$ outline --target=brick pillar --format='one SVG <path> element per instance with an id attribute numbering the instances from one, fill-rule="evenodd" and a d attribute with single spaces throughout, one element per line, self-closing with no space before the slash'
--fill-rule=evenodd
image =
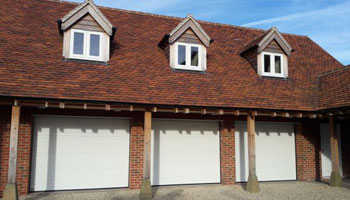
<path id="1" fill-rule="evenodd" d="M 295 126 L 296 140 L 296 154 L 297 176 L 297 180 L 304 181 L 320 180 L 320 126 L 319 122 L 307 121 L 308 122 L 303 122 Z"/>
<path id="2" fill-rule="evenodd" d="M 221 183 L 225 185 L 230 184 L 234 184 L 236 176 L 235 173 L 235 132 L 234 121 L 232 120 L 225 120 L 220 122 L 220 140 L 221 162 Z"/>
<path id="3" fill-rule="evenodd" d="M 133 118 L 131 122 L 130 149 L 130 156 L 129 183 L 129 188 L 132 189 L 139 189 L 141 185 L 143 177 L 143 163 L 144 155 L 143 157 L 144 145 L 144 130 L 143 132 L 144 121 L 143 116 L 136 116 L 138 117 L 133 117 Z"/>
<path id="4" fill-rule="evenodd" d="M 30 179 L 31 156 L 32 134 L 32 124 L 33 126 L 31 114 L 26 108 L 22 108 L 21 120 L 20 121 L 18 141 L 18 147 L 17 170 L 17 174 L 16 179 L 18 191 L 19 195 L 27 195 L 29 191 Z"/>

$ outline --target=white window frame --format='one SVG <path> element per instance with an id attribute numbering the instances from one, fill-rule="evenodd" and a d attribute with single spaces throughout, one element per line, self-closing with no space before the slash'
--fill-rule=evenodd
<path id="1" fill-rule="evenodd" d="M 103 60 L 102 53 L 102 44 L 103 36 L 101 32 L 89 31 L 73 29 L 71 31 L 70 56 L 70 58 L 86 60 L 98 61 L 102 61 Z M 73 47 L 74 49 L 74 33 L 83 33 L 84 35 L 83 54 L 83 55 L 78 54 L 74 54 Z M 100 39 L 99 46 L 100 53 L 99 51 L 99 56 L 93 56 L 89 55 L 90 53 L 90 38 L 92 34 L 95 35 L 99 35 Z"/>
<path id="2" fill-rule="evenodd" d="M 278 53 L 262 52 L 262 74 L 263 76 L 278 77 L 284 77 L 284 59 L 283 54 Z M 281 58 L 281 73 L 276 73 L 275 70 L 275 56 L 280 56 Z M 269 55 L 270 57 L 271 72 L 265 72 L 265 55 Z"/>
<path id="3" fill-rule="evenodd" d="M 178 69 L 189 70 L 200 71 L 204 71 L 203 67 L 202 66 L 202 54 L 201 45 L 195 44 L 186 43 L 176 42 L 175 45 L 175 68 Z M 178 52 L 179 45 L 182 45 L 186 47 L 186 55 L 185 57 L 186 61 L 186 65 L 179 65 L 178 62 Z M 198 49 L 198 66 L 192 66 L 191 63 L 191 47 L 197 47 Z"/>

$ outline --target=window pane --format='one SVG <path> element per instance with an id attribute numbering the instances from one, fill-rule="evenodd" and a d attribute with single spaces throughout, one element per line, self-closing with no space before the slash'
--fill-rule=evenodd
<path id="1" fill-rule="evenodd" d="M 270 55 L 264 55 L 264 72 L 271 72 L 271 68 Z"/>
<path id="2" fill-rule="evenodd" d="M 186 65 L 186 46 L 182 45 L 178 45 L 178 64 L 181 65 Z"/>
<path id="3" fill-rule="evenodd" d="M 92 34 L 90 36 L 90 56 L 100 56 L 100 35 Z"/>
<path id="4" fill-rule="evenodd" d="M 76 32 L 75 31 L 74 36 L 73 53 L 76 54 L 83 55 L 84 51 L 84 33 L 80 33 Z"/>
<path id="5" fill-rule="evenodd" d="M 281 56 L 275 56 L 275 73 L 281 73 Z"/>
<path id="6" fill-rule="evenodd" d="M 198 57 L 199 57 L 198 47 L 191 47 L 191 66 L 198 66 L 198 61 L 199 61 Z"/>

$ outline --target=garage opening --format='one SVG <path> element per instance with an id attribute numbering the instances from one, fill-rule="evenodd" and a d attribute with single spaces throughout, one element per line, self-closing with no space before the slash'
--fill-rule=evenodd
<path id="1" fill-rule="evenodd" d="M 296 165 L 295 142 L 294 123 L 274 123 L 256 122 L 256 170 L 259 181 L 271 181 L 292 180 L 296 180 Z M 248 169 L 248 145 L 247 122 L 235 122 L 235 130 L 236 165 L 236 182 L 247 182 L 249 172 Z"/>
<path id="2" fill-rule="evenodd" d="M 34 118 L 33 143 L 30 191 L 47 191 L 64 190 L 105 188 L 128 187 L 129 161 L 129 146 L 130 124 L 128 119 L 104 118 L 70 117 L 60 117 L 38 116 Z"/>
<path id="3" fill-rule="evenodd" d="M 165 185 L 188 184 L 220 183 L 220 146 L 219 123 L 216 121 L 202 121 L 180 120 L 154 120 L 152 133 L 151 174 L 151 181 L 152 185 Z"/>

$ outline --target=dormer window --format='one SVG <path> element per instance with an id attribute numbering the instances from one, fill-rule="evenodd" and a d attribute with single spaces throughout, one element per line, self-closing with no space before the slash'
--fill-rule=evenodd
<path id="1" fill-rule="evenodd" d="M 180 69 L 191 70 L 200 71 L 204 71 L 201 67 L 201 59 L 199 58 L 201 54 L 201 47 L 200 45 L 184 43 L 177 42 L 175 45 L 176 45 L 176 53 L 175 57 L 176 63 L 175 68 Z"/>
<path id="2" fill-rule="evenodd" d="M 169 57 L 169 63 L 171 68 L 175 70 L 185 70 L 194 71 L 205 72 L 207 68 L 207 48 L 209 48 L 211 39 L 205 32 L 200 25 L 194 18 L 192 15 L 188 15 L 175 29 L 173 29 L 170 33 L 166 35 L 158 45 L 162 48 Z"/>
<path id="3" fill-rule="evenodd" d="M 113 39 L 116 29 L 93 2 L 92 0 L 85 0 L 85 2 L 81 4 L 62 18 L 59 22 L 59 29 L 63 36 L 63 55 L 66 60 L 77 59 L 91 61 L 108 62 L 110 58 L 110 41 Z"/>
<path id="4" fill-rule="evenodd" d="M 71 58 L 90 60 L 102 61 L 101 47 L 101 43 L 102 33 L 98 32 L 87 31 L 77 30 L 73 29 L 71 32 L 71 39 L 72 37 L 71 46 L 71 51 L 70 49 L 71 54 Z"/>
<path id="5" fill-rule="evenodd" d="M 262 53 L 263 61 L 263 70 L 262 75 L 264 76 L 283 77 L 283 54 L 266 52 L 264 52 Z"/>
<path id="6" fill-rule="evenodd" d="M 247 44 L 242 51 L 241 55 L 247 59 L 247 60 L 257 72 L 259 76 L 265 77 L 288 78 L 288 58 L 291 54 L 293 49 L 292 48 L 278 31 L 275 27 L 273 27 L 265 33 L 255 39 Z"/>

